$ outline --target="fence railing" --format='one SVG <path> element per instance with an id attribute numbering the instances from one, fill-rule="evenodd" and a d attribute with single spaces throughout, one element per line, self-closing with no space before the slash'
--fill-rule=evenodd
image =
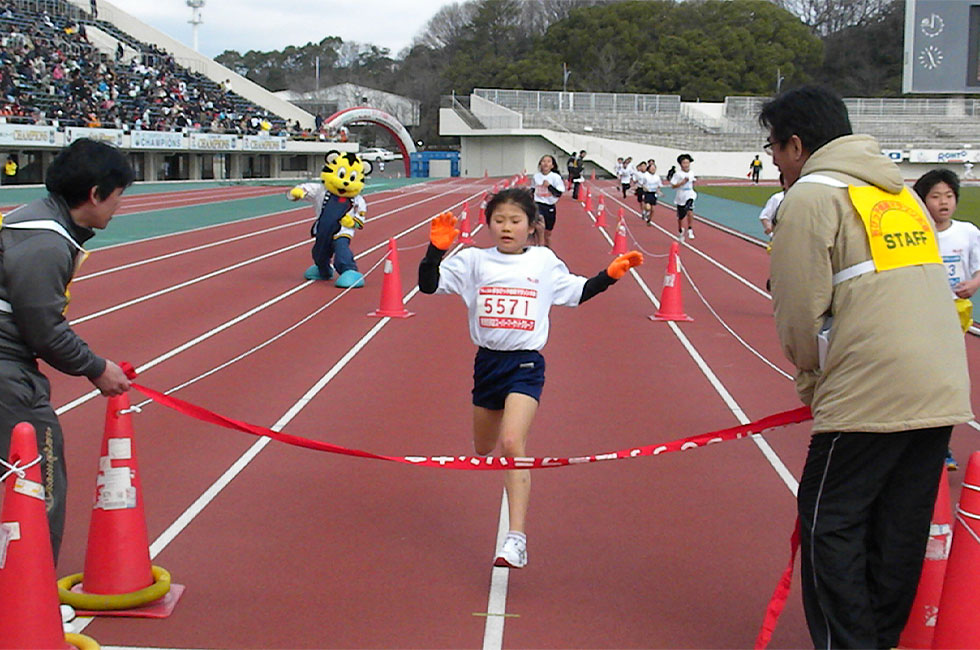
<path id="1" fill-rule="evenodd" d="M 680 95 L 653 95 L 618 93 L 604 93 L 486 89 L 474 89 L 473 94 L 477 96 L 522 113 L 545 110 L 578 112 L 583 111 L 621 113 L 678 113 L 680 109 Z"/>

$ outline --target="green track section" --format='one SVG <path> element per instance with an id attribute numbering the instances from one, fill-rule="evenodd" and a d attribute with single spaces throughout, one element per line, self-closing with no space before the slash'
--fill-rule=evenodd
<path id="1" fill-rule="evenodd" d="M 89 243 L 90 250 L 156 237 L 163 236 L 297 208 L 309 204 L 289 202 L 284 192 L 273 195 L 229 200 L 115 216 L 107 229 L 98 233 Z M 138 183 L 127 189 L 126 195 L 133 195 L 166 192 L 178 193 L 183 191 L 235 186 L 270 186 L 286 188 L 297 184 L 295 179 L 277 181 L 247 182 L 155 183 Z M 19 205 L 47 195 L 43 187 L 26 188 L 3 188 L 0 192 L 0 205 Z M 366 195 L 428 181 L 424 178 L 398 178 L 369 181 L 362 193 Z"/>

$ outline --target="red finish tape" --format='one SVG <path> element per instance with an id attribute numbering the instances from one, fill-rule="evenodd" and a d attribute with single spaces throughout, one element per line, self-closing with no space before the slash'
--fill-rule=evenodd
<path id="1" fill-rule="evenodd" d="M 692 436 L 664 443 L 629 448 L 609 452 L 577 457 L 492 457 L 439 455 L 435 456 L 388 456 L 300 437 L 232 419 L 133 382 L 132 387 L 159 404 L 201 421 L 258 436 L 266 436 L 283 443 L 329 453 L 429 467 L 463 470 L 490 470 L 539 469 L 635 458 L 691 449 L 726 441 L 744 438 L 752 434 L 813 419 L 809 409 L 805 406 L 768 416 L 752 423 Z"/>

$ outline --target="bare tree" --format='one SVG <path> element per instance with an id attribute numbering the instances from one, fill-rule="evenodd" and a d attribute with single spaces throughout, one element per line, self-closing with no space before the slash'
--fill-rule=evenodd
<path id="1" fill-rule="evenodd" d="M 856 26 L 863 26 L 877 19 L 890 6 L 890 0 L 772 0 L 773 3 L 795 14 L 819 36 L 825 36 L 836 33 L 847 27 Z"/>
<path id="2" fill-rule="evenodd" d="M 477 3 L 471 0 L 466 2 L 453 2 L 442 7 L 433 15 L 413 41 L 413 45 L 423 45 L 432 49 L 439 50 L 449 47 L 458 42 L 464 35 L 467 27 L 475 14 L 477 7 Z"/>

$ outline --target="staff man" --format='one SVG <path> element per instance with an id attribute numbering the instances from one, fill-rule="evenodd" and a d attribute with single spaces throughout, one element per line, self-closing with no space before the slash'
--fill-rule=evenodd
<path id="1" fill-rule="evenodd" d="M 0 220 L 0 458 L 8 460 L 11 431 L 18 422 L 30 422 L 36 429 L 53 554 L 56 563 L 64 530 L 67 483 L 62 429 L 50 403 L 50 383 L 38 368 L 38 358 L 65 374 L 86 376 L 106 396 L 118 395 L 130 389 L 130 381 L 117 364 L 96 355 L 71 328 L 65 316 L 69 300 L 68 284 L 87 254 L 82 245 L 95 234 L 94 229 L 104 229 L 118 208 L 123 191 L 134 181 L 134 173 L 123 153 L 108 145 L 81 138 L 62 151 L 48 168 L 45 183 L 49 195 L 12 211 Z"/>
<path id="2" fill-rule="evenodd" d="M 772 239 L 771 276 L 776 326 L 785 354 L 796 367 L 796 391 L 813 412 L 812 436 L 798 491 L 804 609 L 812 640 L 817 648 L 896 648 L 917 590 L 936 495 L 952 426 L 972 419 L 965 347 L 936 243 L 934 225 L 918 199 L 904 186 L 901 172 L 870 135 L 853 135 L 846 107 L 836 94 L 820 87 L 806 86 L 785 92 L 763 106 L 759 122 L 770 131 L 766 144 L 787 185 Z"/>

